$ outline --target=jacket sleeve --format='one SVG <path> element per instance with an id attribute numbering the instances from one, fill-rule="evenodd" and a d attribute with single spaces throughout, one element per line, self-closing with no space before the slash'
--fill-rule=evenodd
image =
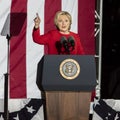
<path id="1" fill-rule="evenodd" d="M 50 33 L 44 34 L 45 35 L 40 35 L 40 29 L 39 28 L 37 29 L 33 28 L 33 30 L 32 34 L 33 40 L 35 43 L 42 44 L 43 45 L 48 44 L 50 36 Z"/>

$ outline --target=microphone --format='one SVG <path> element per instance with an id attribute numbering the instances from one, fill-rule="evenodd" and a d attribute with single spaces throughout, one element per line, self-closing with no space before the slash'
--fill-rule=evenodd
<path id="1" fill-rule="evenodd" d="M 67 39 L 65 36 L 62 36 L 60 40 L 60 42 L 63 46 L 65 49 L 65 51 L 69 51 Z"/>
<path id="2" fill-rule="evenodd" d="M 75 43 L 73 35 L 72 37 L 71 35 L 68 39 L 69 47 L 72 47 L 72 51 L 74 49 Z"/>
<path id="3" fill-rule="evenodd" d="M 68 38 L 68 42 L 72 45 L 70 46 L 75 46 L 74 38 L 75 37 L 71 36 Z"/>

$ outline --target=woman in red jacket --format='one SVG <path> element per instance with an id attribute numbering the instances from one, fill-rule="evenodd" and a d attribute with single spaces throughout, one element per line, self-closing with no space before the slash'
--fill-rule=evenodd
<path id="1" fill-rule="evenodd" d="M 38 13 L 37 16 L 34 20 L 34 24 L 35 23 L 32 36 L 33 36 L 33 41 L 39 44 L 43 45 L 47 45 L 48 47 L 48 54 L 68 54 L 77 55 L 84 54 L 84 51 L 82 46 L 81 43 L 79 35 L 75 33 L 70 31 L 71 26 L 72 22 L 72 20 L 71 16 L 68 12 L 64 11 L 58 11 L 55 16 L 54 21 L 55 25 L 57 29 L 56 30 L 52 30 L 47 33 L 43 35 L 40 35 L 40 30 L 39 26 L 41 21 L 39 15 L 38 17 Z"/>

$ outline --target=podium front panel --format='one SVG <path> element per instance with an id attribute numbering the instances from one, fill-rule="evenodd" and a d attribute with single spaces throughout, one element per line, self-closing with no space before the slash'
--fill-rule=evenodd
<path id="1" fill-rule="evenodd" d="M 45 55 L 41 60 L 38 65 L 37 82 L 38 87 L 41 88 L 46 91 L 91 91 L 95 88 L 96 84 L 96 72 L 95 59 L 93 55 Z M 74 60 L 79 64 L 80 70 L 80 71 L 77 77 L 73 79 L 67 79 L 62 76 L 60 72 L 60 66 L 62 62 L 70 59 Z"/>

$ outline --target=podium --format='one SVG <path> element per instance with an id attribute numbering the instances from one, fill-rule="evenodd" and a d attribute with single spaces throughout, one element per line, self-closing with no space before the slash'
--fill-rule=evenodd
<path id="1" fill-rule="evenodd" d="M 89 112 L 91 97 L 91 93 L 94 89 L 95 91 L 96 81 L 96 72 L 95 59 L 93 55 L 44 55 L 38 64 L 37 75 L 37 79 L 36 81 L 38 88 L 42 91 L 43 95 L 43 99 L 45 100 L 44 108 L 45 116 L 45 120 L 89 120 Z"/>

